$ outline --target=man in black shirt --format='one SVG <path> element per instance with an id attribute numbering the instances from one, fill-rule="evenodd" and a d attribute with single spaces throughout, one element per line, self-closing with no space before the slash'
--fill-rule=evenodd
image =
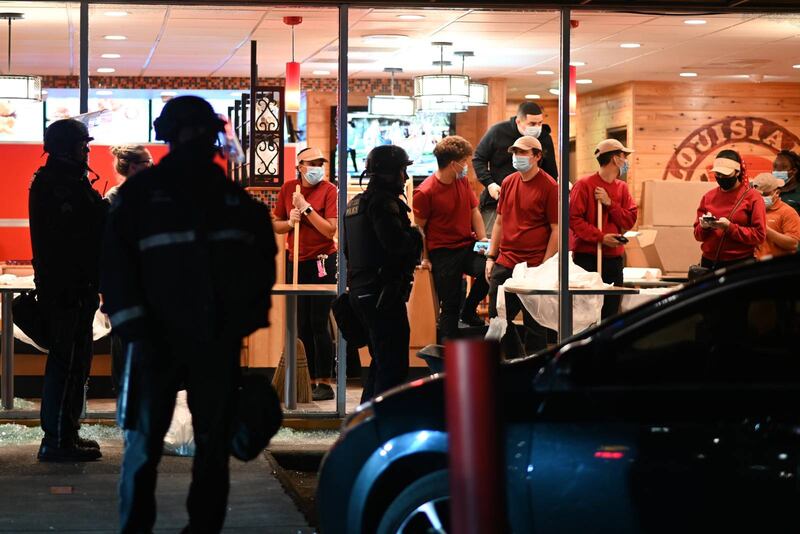
<path id="1" fill-rule="evenodd" d="M 101 457 L 97 442 L 78 437 L 79 419 L 83 406 L 84 386 L 88 377 L 92 358 L 92 323 L 99 302 L 98 293 L 99 261 L 102 233 L 108 205 L 92 187 L 87 177 L 90 135 L 86 126 L 73 118 L 52 122 L 44 134 L 44 150 L 49 154 L 46 164 L 37 171 L 31 184 L 29 196 L 29 216 L 35 280 L 40 308 L 45 318 L 49 348 L 45 372 L 41 411 L 41 422 L 45 434 L 37 456 L 40 461 L 91 461 Z"/>
<path id="2" fill-rule="evenodd" d="M 543 114 L 541 108 L 534 102 L 522 102 L 518 108 L 517 115 L 506 121 L 493 125 L 483 137 L 477 147 L 472 161 L 478 179 L 485 187 L 480 199 L 480 208 L 487 234 L 490 235 L 494 223 L 497 201 L 503 180 L 515 171 L 512 165 L 512 158 L 508 150 L 519 137 L 525 135 L 537 138 L 542 146 L 543 155 L 539 167 L 555 179 L 559 178 L 555 159 L 553 142 L 550 134 L 551 130 L 549 125 L 543 124 Z"/>
<path id="3" fill-rule="evenodd" d="M 348 259 L 347 276 L 351 306 L 368 336 L 368 345 L 372 361 L 361 400 L 365 402 L 389 388 L 402 384 L 407 378 L 410 329 L 406 306 L 410 293 L 415 267 L 419 264 L 422 250 L 422 237 L 418 230 L 409 223 L 410 208 L 400 199 L 407 177 L 405 168 L 412 163 L 403 149 L 392 145 L 383 145 L 372 150 L 367 158 L 365 175 L 369 177 L 367 191 L 354 197 L 348 204 L 345 219 L 345 254 Z"/>

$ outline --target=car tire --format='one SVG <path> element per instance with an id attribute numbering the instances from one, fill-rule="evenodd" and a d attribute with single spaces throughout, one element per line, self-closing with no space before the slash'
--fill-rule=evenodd
<path id="1" fill-rule="evenodd" d="M 448 470 L 439 470 L 424 476 L 407 487 L 391 502 L 381 520 L 377 530 L 377 534 L 446 534 L 450 532 L 450 496 Z"/>

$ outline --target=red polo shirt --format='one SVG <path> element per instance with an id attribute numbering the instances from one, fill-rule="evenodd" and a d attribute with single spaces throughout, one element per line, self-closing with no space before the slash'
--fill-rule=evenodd
<path id="1" fill-rule="evenodd" d="M 300 226 L 299 261 L 314 260 L 321 254 L 330 255 L 335 253 L 337 249 L 334 241 L 320 233 L 310 222 L 307 216 L 301 216 Z M 301 193 L 319 215 L 326 219 L 337 219 L 337 188 L 329 182 L 324 180 L 313 187 L 305 187 L 301 185 Z M 288 215 L 293 208 L 292 199 L 298 180 L 286 181 L 279 191 L 274 214 L 279 220 L 288 220 Z M 286 245 L 289 261 L 293 260 L 294 229 L 287 234 Z"/>
<path id="2" fill-rule="evenodd" d="M 478 205 L 476 196 L 470 187 L 467 179 L 456 179 L 450 184 L 442 184 L 434 173 L 426 179 L 413 193 L 413 210 L 416 217 L 427 221 L 425 229 L 426 243 L 428 251 L 441 248 L 452 249 L 463 247 L 474 242 L 472 223 L 472 211 Z"/>
<path id="3" fill-rule="evenodd" d="M 518 263 L 526 262 L 529 267 L 539 266 L 543 261 L 551 231 L 551 225 L 558 223 L 558 187 L 556 181 L 542 169 L 530 180 L 525 182 L 518 171 L 504 178 L 497 206 L 497 214 L 502 216 L 501 223 L 502 234 L 497 263 L 512 270 Z"/>

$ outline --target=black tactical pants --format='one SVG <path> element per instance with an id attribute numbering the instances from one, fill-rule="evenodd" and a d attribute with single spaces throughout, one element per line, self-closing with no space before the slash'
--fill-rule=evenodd
<path id="1" fill-rule="evenodd" d="M 51 447 L 68 448 L 73 446 L 80 426 L 79 419 L 83 408 L 84 394 L 84 387 L 88 378 L 92 359 L 92 326 L 94 316 L 99 304 L 99 299 L 96 293 L 68 296 L 61 295 L 52 298 L 40 292 L 41 311 L 46 317 L 50 347 L 46 363 L 40 417 L 45 436 L 43 442 Z"/>
<path id="2" fill-rule="evenodd" d="M 378 294 L 371 292 L 350 291 L 351 306 L 368 334 L 368 346 L 371 357 L 371 362 L 368 375 L 361 398 L 362 403 L 389 389 L 406 382 L 409 368 L 409 356 L 410 328 L 405 300 L 400 299 L 386 304 L 384 308 L 377 309 Z"/>
<path id="3" fill-rule="evenodd" d="M 177 392 L 180 386 L 186 387 L 196 447 L 192 470 L 192 480 L 187 501 L 190 531 L 194 533 L 216 533 L 221 531 L 225 518 L 229 486 L 229 455 L 239 370 L 240 339 L 212 341 L 205 346 L 195 345 L 191 354 L 182 348 L 183 356 L 175 354 L 166 343 L 135 342 L 127 344 L 126 365 L 119 408 L 125 434 L 125 450 L 120 479 L 120 523 L 122 533 L 151 533 L 156 517 L 155 491 L 158 465 L 162 454 L 164 437 L 171 423 Z"/>

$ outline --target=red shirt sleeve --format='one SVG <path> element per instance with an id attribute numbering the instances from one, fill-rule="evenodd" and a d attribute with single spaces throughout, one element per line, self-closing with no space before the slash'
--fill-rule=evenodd
<path id="1" fill-rule="evenodd" d="M 496 213 L 501 216 L 503 213 L 506 195 L 505 196 L 506 187 L 505 189 L 501 187 L 497 202 L 496 209 Z"/>
<path id="2" fill-rule="evenodd" d="M 331 184 L 331 187 L 328 187 L 326 193 L 325 212 L 324 217 L 327 219 L 336 219 L 338 215 L 337 194 L 337 188 Z"/>
<path id="3" fill-rule="evenodd" d="M 586 242 L 595 243 L 602 242 L 603 234 L 597 227 L 588 220 L 589 216 L 588 210 L 589 200 L 589 188 L 585 180 L 581 180 L 576 183 L 570 195 L 570 228 L 578 238 Z"/>
<path id="4" fill-rule="evenodd" d="M 421 219 L 428 220 L 430 217 L 430 196 L 426 193 L 428 192 L 418 189 L 413 192 L 413 210 L 415 216 Z"/>
<path id="5" fill-rule="evenodd" d="M 559 208 L 558 205 L 558 184 L 548 184 L 549 191 L 545 206 L 546 214 L 546 218 L 550 224 L 559 224 L 558 215 Z"/>
<path id="6" fill-rule="evenodd" d="M 470 204 L 470 208 L 473 209 L 477 207 L 478 207 L 478 201 L 474 191 L 472 189 L 469 183 L 466 179 L 462 180 L 465 182 L 466 188 L 469 192 Z"/>
<path id="7" fill-rule="evenodd" d="M 288 220 L 288 216 L 285 205 L 286 201 L 285 195 L 286 185 L 284 185 L 279 191 L 274 212 L 277 219 L 282 220 Z"/>
<path id="8" fill-rule="evenodd" d="M 620 202 L 612 202 L 608 209 L 609 213 L 609 217 L 616 225 L 622 234 L 634 226 L 636 222 L 638 214 L 638 209 L 628 189 L 627 184 L 621 182 L 620 187 Z"/>
<path id="9" fill-rule="evenodd" d="M 728 232 L 731 238 L 744 244 L 757 246 L 766 240 L 766 210 L 764 202 L 754 196 L 754 190 L 750 190 L 748 194 L 751 198 L 747 199 L 751 213 L 749 226 L 745 226 L 734 223 L 731 223 Z"/>

